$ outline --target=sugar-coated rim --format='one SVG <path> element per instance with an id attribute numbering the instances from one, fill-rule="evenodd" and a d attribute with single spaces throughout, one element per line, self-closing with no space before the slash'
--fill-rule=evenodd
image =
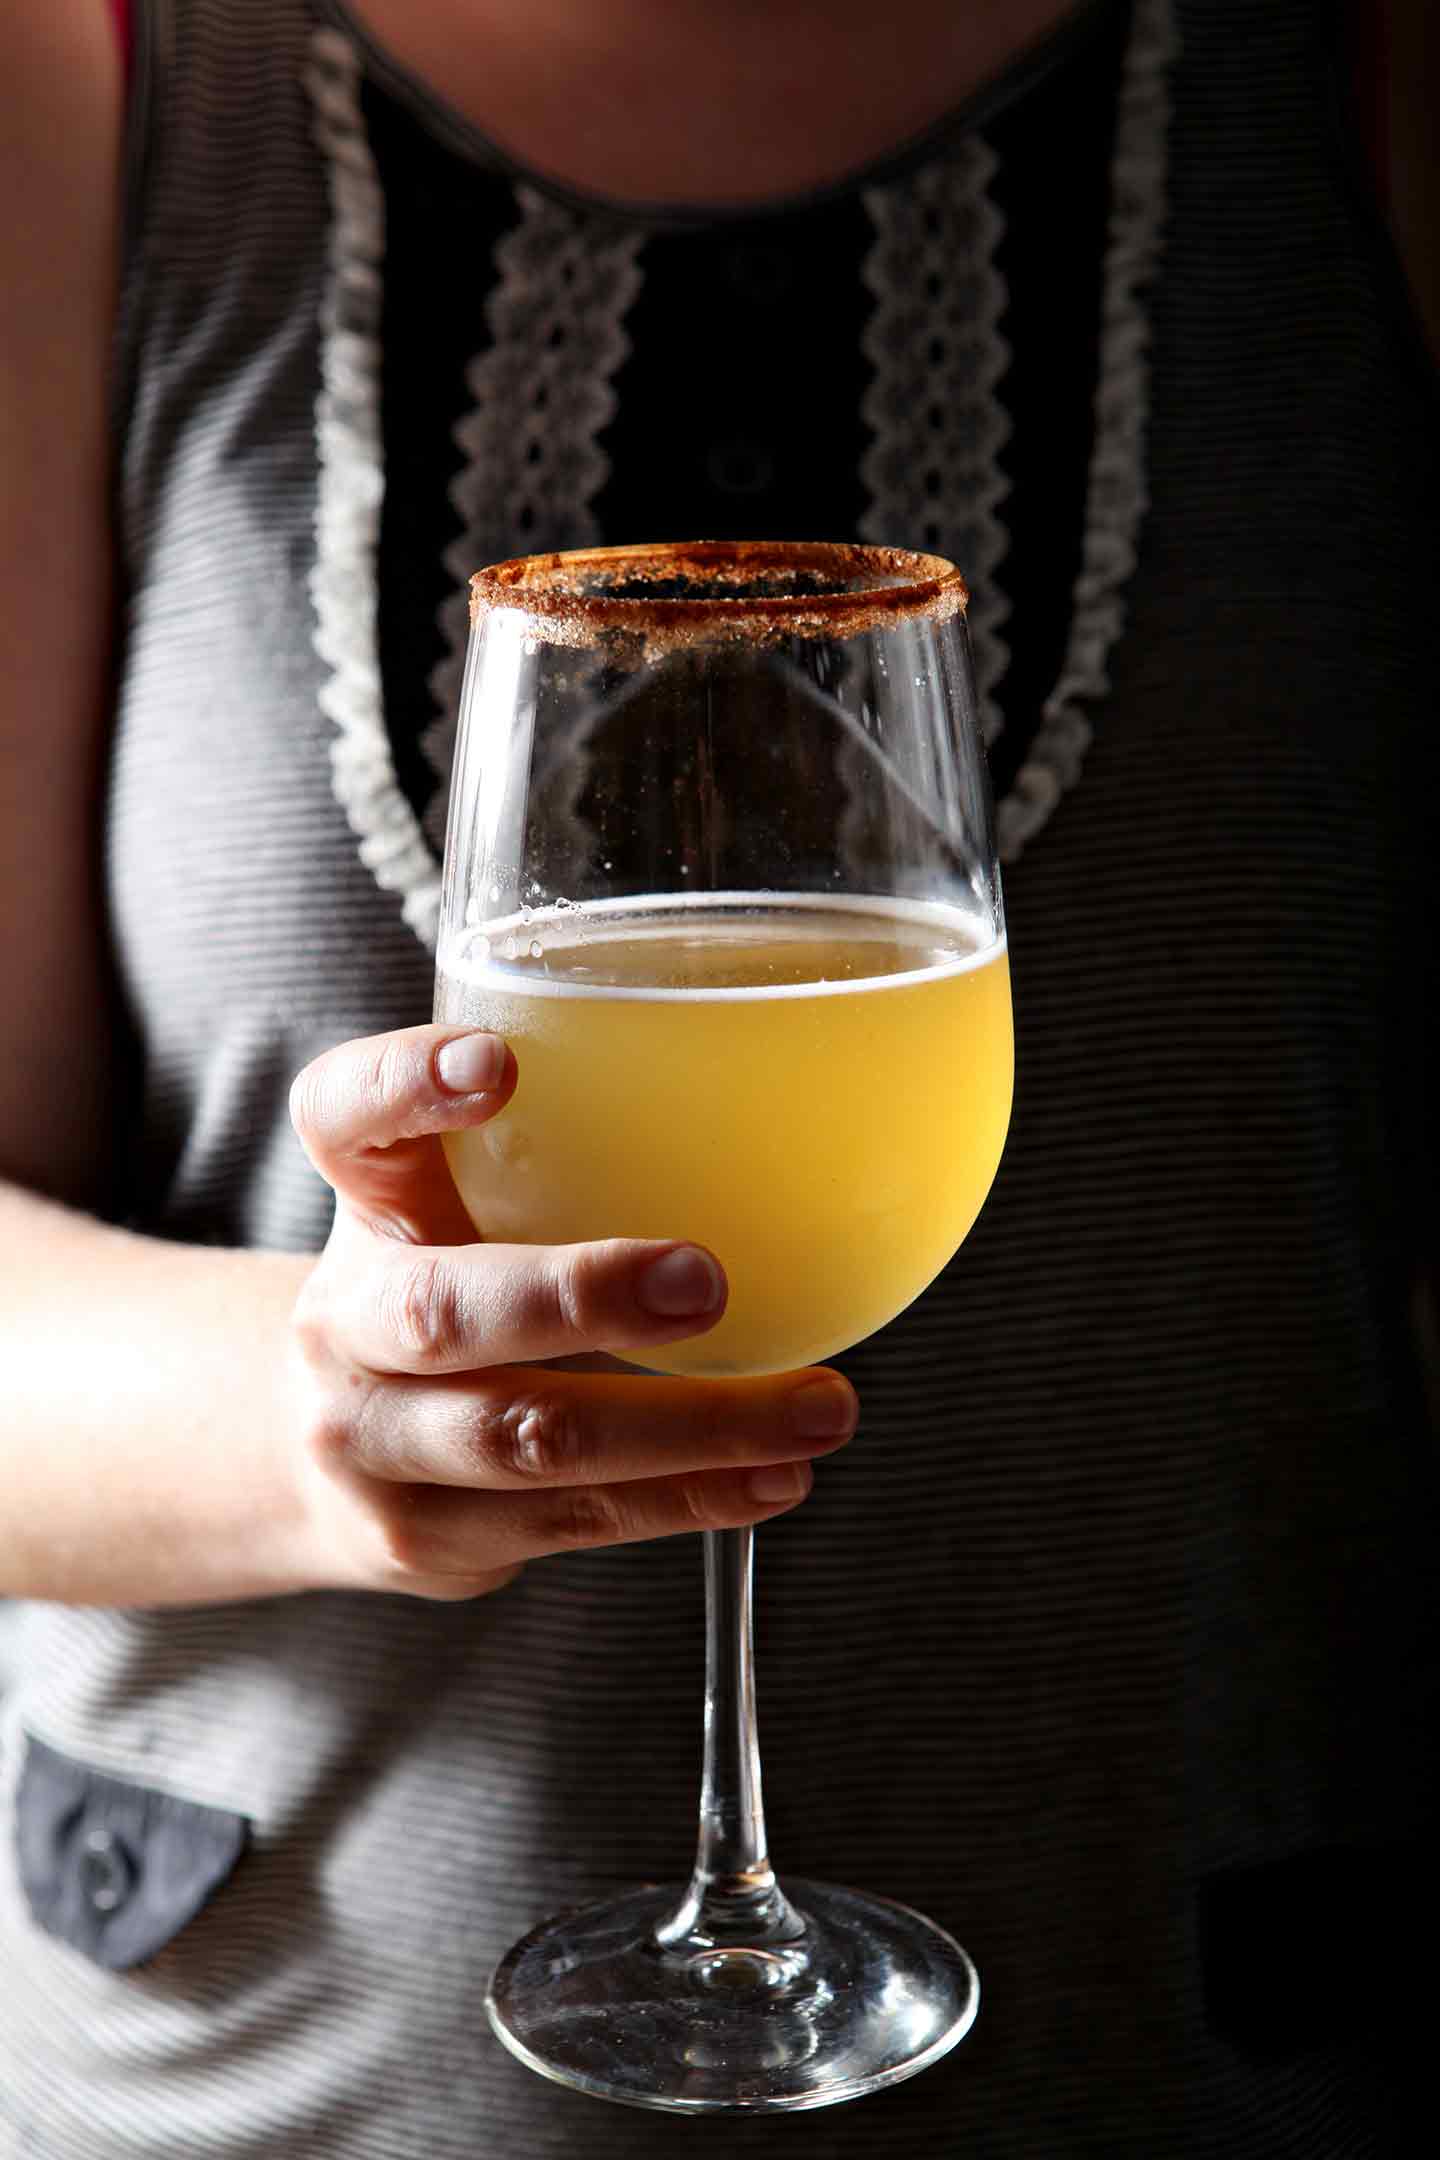
<path id="1" fill-rule="evenodd" d="M 857 543 L 700 541 L 564 551 L 517 558 L 480 570 L 470 580 L 472 624 L 492 611 L 518 611 L 541 639 L 567 644 L 589 644 L 606 634 L 630 635 L 652 650 L 723 638 L 762 643 L 778 637 L 843 638 L 917 617 L 939 622 L 965 610 L 969 594 L 958 568 L 940 556 L 899 548 Z M 809 573 L 850 584 L 854 589 L 769 595 L 726 593 L 726 584 L 744 584 L 786 572 Z M 605 589 L 605 581 L 633 585 L 685 576 L 714 585 L 704 597 L 621 595 Z"/>

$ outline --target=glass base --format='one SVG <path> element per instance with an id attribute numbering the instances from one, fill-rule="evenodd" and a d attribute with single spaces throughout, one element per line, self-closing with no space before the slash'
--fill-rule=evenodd
<path id="1" fill-rule="evenodd" d="M 841 1888 L 800 1880 L 784 1886 L 805 1927 L 802 1936 L 769 1949 L 736 1946 L 663 1950 L 655 1934 L 683 1900 L 682 1887 L 650 1887 L 556 1916 L 519 1941 L 496 1969 L 486 2003 L 497 2037 L 528 2067 L 571 2088 L 619 2103 L 684 2113 L 753 2113 L 814 2108 L 845 2101 L 914 2075 L 940 2058 L 969 2031 L 979 2004 L 979 1977 L 965 1952 L 938 1927 L 904 1906 Z"/>

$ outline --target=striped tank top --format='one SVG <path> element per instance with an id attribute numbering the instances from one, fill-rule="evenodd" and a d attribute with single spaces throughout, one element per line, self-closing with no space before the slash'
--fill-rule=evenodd
<path id="1" fill-rule="evenodd" d="M 939 2069 L 803 2127 L 810 2156 L 1339 2160 L 1404 2154 L 1420 2044 L 1403 1938 L 1434 1889 L 1440 1508 L 1415 1315 L 1436 1216 L 1423 989 L 1435 925 L 1436 407 L 1396 272 L 1342 149 L 1327 40 L 1309 0 L 1140 0 L 1099 6 L 930 138 L 849 186 L 740 218 L 621 213 L 521 174 L 375 44 L 340 0 L 137 0 L 114 397 L 122 638 L 106 823 L 110 910 L 129 1017 L 127 1219 L 166 1238 L 316 1248 L 329 1211 L 284 1116 L 289 1078 L 324 1046 L 429 1015 L 439 850 L 469 569 L 520 549 L 709 532 L 871 538 L 939 548 L 966 569 L 998 804 L 1017 1007 L 1018 1096 L 1006 1160 L 980 1225 L 930 1293 L 844 1362 L 862 1397 L 862 1435 L 759 1545 L 757 1634 L 770 1834 L 779 1869 L 868 1886 L 930 1912 L 972 1951 L 986 1986 L 976 2031 Z M 671 2154 L 684 2136 L 763 2157 L 795 2143 L 785 2123 L 686 2130 L 542 2083 L 491 2041 L 481 2006 L 493 1960 L 543 1913 L 633 1882 L 685 1876 L 693 1839 L 701 1674 L 699 1551 L 680 1540 L 547 1560 L 471 1607 L 332 1593 L 175 1612 L 12 1609 L 0 1738 L 0 2155 L 23 2160 L 500 2160 Z M 794 370 L 745 369 L 758 339 Z"/>

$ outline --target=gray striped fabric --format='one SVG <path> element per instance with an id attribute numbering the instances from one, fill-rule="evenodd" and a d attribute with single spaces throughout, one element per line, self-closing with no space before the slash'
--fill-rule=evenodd
<path id="1" fill-rule="evenodd" d="M 960 1934 L 985 1979 L 980 2024 L 951 2062 L 887 2095 L 790 2124 L 687 2125 L 597 2106 L 530 2077 L 487 2037 L 481 2005 L 487 1968 L 515 1934 L 552 1906 L 688 1867 L 699 1740 L 699 1558 L 689 1541 L 547 1562 L 473 1609 L 337 1595 L 150 1616 L 30 1607 L 20 1616 L 3 1737 L 7 1807 L 29 1731 L 82 1764 L 250 1817 L 253 1847 L 203 1911 L 150 1963 L 109 1973 L 37 1929 L 0 1842 L 0 2152 L 30 2160 L 457 2160 L 706 2150 L 1016 2160 L 1348 2160 L 1406 2154 L 1404 2028 L 1384 1998 L 1387 1909 L 1361 1913 L 1366 1973 L 1344 2021 L 1238 2032 L 1205 1900 L 1237 1871 L 1407 1850 L 1434 1830 L 1437 1480 L 1406 1316 L 1432 1213 L 1422 995 L 1434 877 L 1432 705 L 1437 653 L 1434 402 L 1404 341 L 1388 269 L 1332 141 L 1326 72 L 1306 0 L 1197 0 L 1180 8 L 1165 252 L 1154 294 L 1146 520 L 1083 776 L 1008 877 L 1020 1064 L 1014 1131 L 996 1191 L 971 1241 L 930 1295 L 848 1363 L 864 1399 L 863 1438 L 820 1474 L 812 1503 L 760 1540 L 759 1650 L 772 1842 L 782 1867 L 859 1882 L 921 1906 Z M 142 7 L 144 161 L 126 276 L 120 405 L 128 615 L 108 828 L 116 942 L 145 1057 L 135 1145 L 136 1219 L 175 1237 L 310 1246 L 324 1235 L 325 1199 L 286 1131 L 287 1079 L 323 1044 L 425 1015 L 432 963 L 338 808 L 311 593 L 331 181 L 304 83 L 313 32 L 344 19 L 301 0 Z M 1339 2001 L 1352 1937 L 1279 1923 L 1258 1891 L 1240 1960 L 1261 1995 Z M 1333 1991 L 1313 1991 L 1322 1949 L 1340 1961 Z"/>

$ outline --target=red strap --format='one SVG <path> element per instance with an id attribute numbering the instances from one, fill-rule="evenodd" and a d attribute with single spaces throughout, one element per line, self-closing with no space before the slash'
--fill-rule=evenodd
<path id="1" fill-rule="evenodd" d="M 131 10 L 131 0 L 110 0 L 110 6 L 122 53 L 126 82 L 130 80 L 133 52 L 133 26 Z"/>
<path id="2" fill-rule="evenodd" d="M 1375 5 L 1375 0 L 1351 0 L 1348 23 L 1348 58 L 1353 92 L 1354 120 L 1382 210 L 1389 208 L 1391 168 L 1390 157 L 1389 97 L 1391 69 L 1389 4 Z"/>

